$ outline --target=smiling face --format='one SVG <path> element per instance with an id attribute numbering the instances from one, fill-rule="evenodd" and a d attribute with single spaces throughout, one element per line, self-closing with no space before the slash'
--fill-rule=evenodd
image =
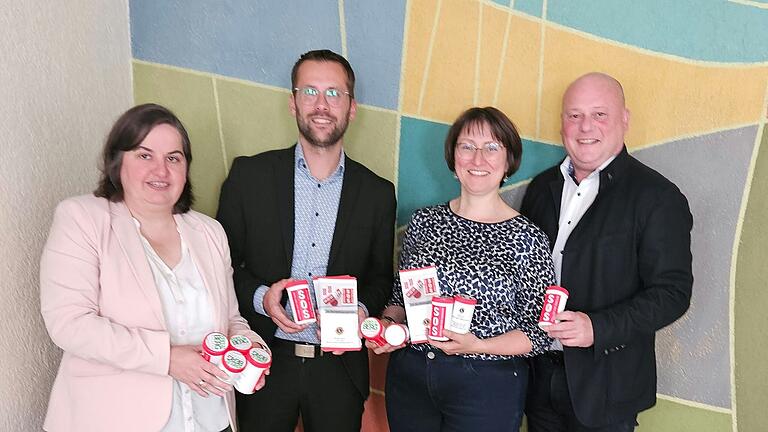
<path id="1" fill-rule="evenodd" d="M 332 106 L 326 98 L 325 93 L 327 89 L 335 89 L 344 92 L 349 92 L 346 73 L 343 67 L 338 63 L 330 61 L 324 61 L 306 60 L 298 68 L 295 86 L 301 90 L 309 86 L 319 91 L 316 101 L 309 103 L 304 102 L 298 91 L 294 91 L 289 100 L 289 107 L 292 114 L 296 119 L 302 143 L 318 147 L 330 147 L 340 143 L 347 128 L 350 120 L 354 119 L 356 112 L 356 102 L 348 95 L 342 95 L 340 103 L 336 106 Z"/>
<path id="2" fill-rule="evenodd" d="M 501 144 L 499 140 L 491 134 L 489 124 L 483 123 L 468 124 L 459 135 L 456 142 L 454 171 L 461 185 L 462 193 L 481 196 L 498 193 L 499 186 L 508 167 L 507 152 L 502 145 L 496 152 L 488 152 L 489 143 Z M 470 156 L 466 156 L 465 152 L 460 151 L 460 147 L 469 147 L 473 145 L 476 149 Z"/>
<path id="3" fill-rule="evenodd" d="M 578 79 L 568 87 L 563 98 L 561 135 L 564 146 L 571 159 L 577 180 L 582 180 L 607 160 L 621 151 L 624 144 L 624 137 L 629 125 L 629 111 L 625 108 L 623 92 L 618 82 L 609 76 L 595 73 L 586 75 Z"/>
<path id="4" fill-rule="evenodd" d="M 120 171 L 120 180 L 124 193 L 123 199 L 130 210 L 137 212 L 154 212 L 167 209 L 168 213 L 172 213 L 174 204 L 178 201 L 187 180 L 187 162 L 183 152 L 181 135 L 174 127 L 168 124 L 161 124 L 152 128 L 137 148 L 123 153 Z"/>

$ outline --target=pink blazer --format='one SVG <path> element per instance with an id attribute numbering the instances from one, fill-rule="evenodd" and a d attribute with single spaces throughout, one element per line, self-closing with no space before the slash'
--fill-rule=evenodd
<path id="1" fill-rule="evenodd" d="M 168 375 L 170 341 L 154 279 L 130 212 L 125 205 L 89 195 L 66 199 L 57 207 L 49 236 L 42 255 L 40 270 L 41 310 L 50 337 L 64 352 L 51 393 L 44 429 L 51 432 L 65 431 L 156 431 L 163 427 L 169 417 L 172 399 L 172 378 Z M 174 217 L 209 292 L 217 330 L 227 334 L 243 334 L 256 341 L 262 341 L 240 315 L 234 291 L 228 244 L 224 231 L 216 221 L 200 213 L 192 211 Z M 234 394 L 229 392 L 226 399 L 230 423 L 235 428 Z"/>

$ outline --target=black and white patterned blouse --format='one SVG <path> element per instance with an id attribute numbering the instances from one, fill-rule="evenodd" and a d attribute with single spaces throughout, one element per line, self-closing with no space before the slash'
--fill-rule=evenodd
<path id="1" fill-rule="evenodd" d="M 554 271 L 546 235 L 523 215 L 496 223 L 482 223 L 460 217 L 451 210 L 448 204 L 419 209 L 414 213 L 404 236 L 398 269 L 411 269 L 436 265 L 441 295 L 463 294 L 478 299 L 470 331 L 480 339 L 491 338 L 519 328 L 530 339 L 533 349 L 527 356 L 543 353 L 553 341 L 536 325 L 542 307 L 545 289 L 554 283 Z M 404 306 L 399 278 L 396 277 L 390 305 Z M 490 360 L 507 359 L 512 357 L 488 354 L 463 354 L 467 357 Z M 419 343 L 412 348 L 425 351 L 428 345 Z"/>

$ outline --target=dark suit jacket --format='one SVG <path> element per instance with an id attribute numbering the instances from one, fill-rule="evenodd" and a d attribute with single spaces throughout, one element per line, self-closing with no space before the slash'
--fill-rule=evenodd
<path id="1" fill-rule="evenodd" d="M 254 291 L 261 285 L 269 286 L 279 280 L 290 277 L 294 242 L 294 147 L 235 159 L 228 177 L 222 186 L 217 217 L 226 231 L 230 244 L 236 291 L 241 313 L 255 330 L 270 344 L 277 327 L 270 318 L 255 312 L 253 302 Z M 367 308 L 371 316 L 379 315 L 390 296 L 393 282 L 393 249 L 394 223 L 396 202 L 392 183 L 376 175 L 362 165 L 346 157 L 343 184 L 327 269 L 327 275 L 354 275 L 358 282 L 358 298 Z M 346 352 L 342 359 L 355 385 L 366 398 L 369 392 L 367 350 Z"/>
<path id="2" fill-rule="evenodd" d="M 594 346 L 587 348 L 564 348 L 565 364 L 570 394 L 576 415 L 583 424 L 594 427 L 629 418 L 655 404 L 656 383 L 655 332 L 679 318 L 689 307 L 693 279 L 691 267 L 690 237 L 692 219 L 687 200 L 677 187 L 661 175 L 630 156 L 625 149 L 600 174 L 599 192 L 594 202 L 574 229 L 564 247 L 561 283 L 570 293 L 566 309 L 588 313 L 594 332 Z M 547 233 L 552 248 L 557 237 L 561 198 L 564 180 L 558 164 L 535 177 L 527 189 L 520 211 Z"/>

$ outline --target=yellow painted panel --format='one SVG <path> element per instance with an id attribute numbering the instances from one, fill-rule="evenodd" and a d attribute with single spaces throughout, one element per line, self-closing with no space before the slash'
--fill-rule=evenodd
<path id="1" fill-rule="evenodd" d="M 561 96 L 568 83 L 584 73 L 597 70 L 611 74 L 622 82 L 631 114 L 630 129 L 626 144 L 631 148 L 734 126 L 758 122 L 763 112 L 763 102 L 768 74 L 768 68 L 764 66 L 728 67 L 690 64 L 659 56 L 640 52 L 608 43 L 593 40 L 562 29 L 548 28 L 546 36 L 541 133 L 541 138 L 546 141 L 559 141 Z"/>
<path id="2" fill-rule="evenodd" d="M 134 98 L 136 104 L 152 102 L 163 105 L 174 111 L 183 123 L 189 134 L 192 147 L 193 162 L 190 168 L 190 179 L 196 199 L 193 208 L 209 215 L 214 215 L 218 205 L 219 190 L 225 176 L 225 166 L 219 137 L 212 78 L 191 72 L 187 72 L 160 66 L 134 62 L 133 67 Z"/>
<path id="3" fill-rule="evenodd" d="M 407 114 L 417 114 L 419 98 L 424 75 L 435 14 L 437 9 L 438 0 L 413 0 L 408 3 L 407 39 L 404 43 L 406 44 L 403 77 L 403 96 L 401 109 Z"/>
<path id="4" fill-rule="evenodd" d="M 488 5 L 483 5 L 482 16 L 479 53 L 480 58 L 477 88 L 477 101 L 475 105 L 482 106 L 493 105 L 496 87 L 503 56 L 503 45 L 506 26 L 509 15 L 507 11 Z"/>
<path id="5" fill-rule="evenodd" d="M 450 123 L 465 109 L 473 105 L 475 77 L 475 61 L 477 50 L 477 33 L 480 3 L 466 0 L 443 0 L 429 67 L 429 74 L 424 90 L 424 96 L 420 114 L 428 118 Z"/>
<path id="6" fill-rule="evenodd" d="M 526 137 L 534 137 L 536 132 L 536 120 L 537 92 L 539 76 L 540 42 L 540 23 L 531 20 L 513 15 L 510 25 L 509 38 L 497 102 L 497 106 L 509 116 L 518 127 L 520 134 Z"/>

